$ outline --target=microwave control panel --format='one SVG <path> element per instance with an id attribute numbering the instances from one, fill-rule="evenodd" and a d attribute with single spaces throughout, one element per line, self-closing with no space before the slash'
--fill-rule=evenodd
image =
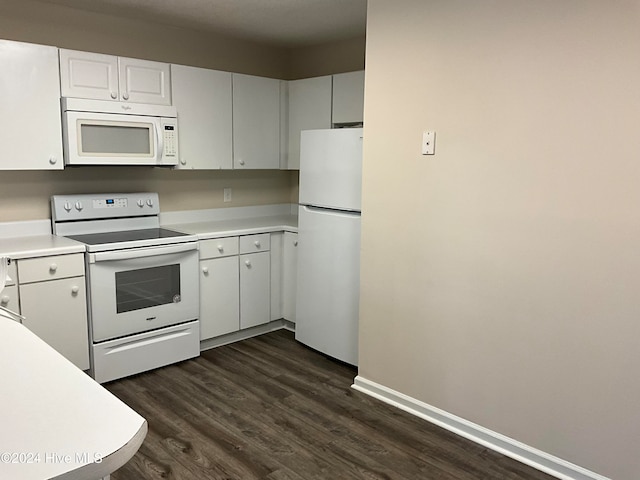
<path id="1" fill-rule="evenodd" d="M 175 125 L 163 124 L 164 144 L 164 156 L 176 157 L 177 153 L 177 140 L 176 136 L 177 134 Z"/>

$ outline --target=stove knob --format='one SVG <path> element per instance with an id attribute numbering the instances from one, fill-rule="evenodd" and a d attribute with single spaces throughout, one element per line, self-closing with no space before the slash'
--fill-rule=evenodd
<path id="1" fill-rule="evenodd" d="M 83 206 L 81 202 L 79 201 L 78 200 L 75 204 L 75 206 L 76 210 L 81 211 L 83 208 Z"/>
<path id="2" fill-rule="evenodd" d="M 150 197 L 146 202 L 148 206 L 152 207 L 153 205 L 153 201 Z"/>
<path id="3" fill-rule="evenodd" d="M 142 208 L 144 205 L 144 201 L 141 199 L 140 198 L 137 202 L 137 205 Z"/>
<path id="4" fill-rule="evenodd" d="M 67 201 L 68 202 L 65 202 L 63 207 L 65 211 L 69 212 L 70 210 L 71 212 L 72 207 L 71 203 Z"/>

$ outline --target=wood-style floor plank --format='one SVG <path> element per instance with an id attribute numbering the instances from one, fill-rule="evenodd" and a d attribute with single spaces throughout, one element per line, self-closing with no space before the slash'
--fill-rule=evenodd
<path id="1" fill-rule="evenodd" d="M 334 361 L 296 342 L 291 332 L 282 330 L 207 351 L 198 358 L 106 384 L 107 388 L 147 419 L 150 430 L 141 448 L 130 462 L 112 475 L 112 480 L 170 479 L 175 480 L 323 480 L 332 479 L 391 480 L 466 480 L 489 479 L 520 480 L 552 480 L 550 476 L 535 470 L 350 388 L 357 371 L 353 367 Z"/>

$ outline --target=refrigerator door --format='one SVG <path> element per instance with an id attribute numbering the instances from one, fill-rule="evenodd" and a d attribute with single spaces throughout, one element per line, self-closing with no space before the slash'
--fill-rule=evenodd
<path id="1" fill-rule="evenodd" d="M 363 128 L 346 128 L 344 129 L 316 130 L 301 131 L 301 149 L 299 195 L 299 204 L 319 206 L 341 210 L 361 211 L 362 148 Z"/>
<path id="2" fill-rule="evenodd" d="M 303 206 L 299 206 L 299 212 L 296 317 L 296 340 L 330 356 L 353 365 L 357 365 L 358 355 L 359 283 L 360 261 L 360 213 L 333 211 Z"/>

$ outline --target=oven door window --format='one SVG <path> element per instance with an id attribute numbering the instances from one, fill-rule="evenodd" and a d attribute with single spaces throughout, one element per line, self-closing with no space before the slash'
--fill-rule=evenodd
<path id="1" fill-rule="evenodd" d="M 116 308 L 118 314 L 140 309 L 181 302 L 180 289 L 180 263 L 162 266 L 117 272 L 115 273 L 116 287 Z"/>

